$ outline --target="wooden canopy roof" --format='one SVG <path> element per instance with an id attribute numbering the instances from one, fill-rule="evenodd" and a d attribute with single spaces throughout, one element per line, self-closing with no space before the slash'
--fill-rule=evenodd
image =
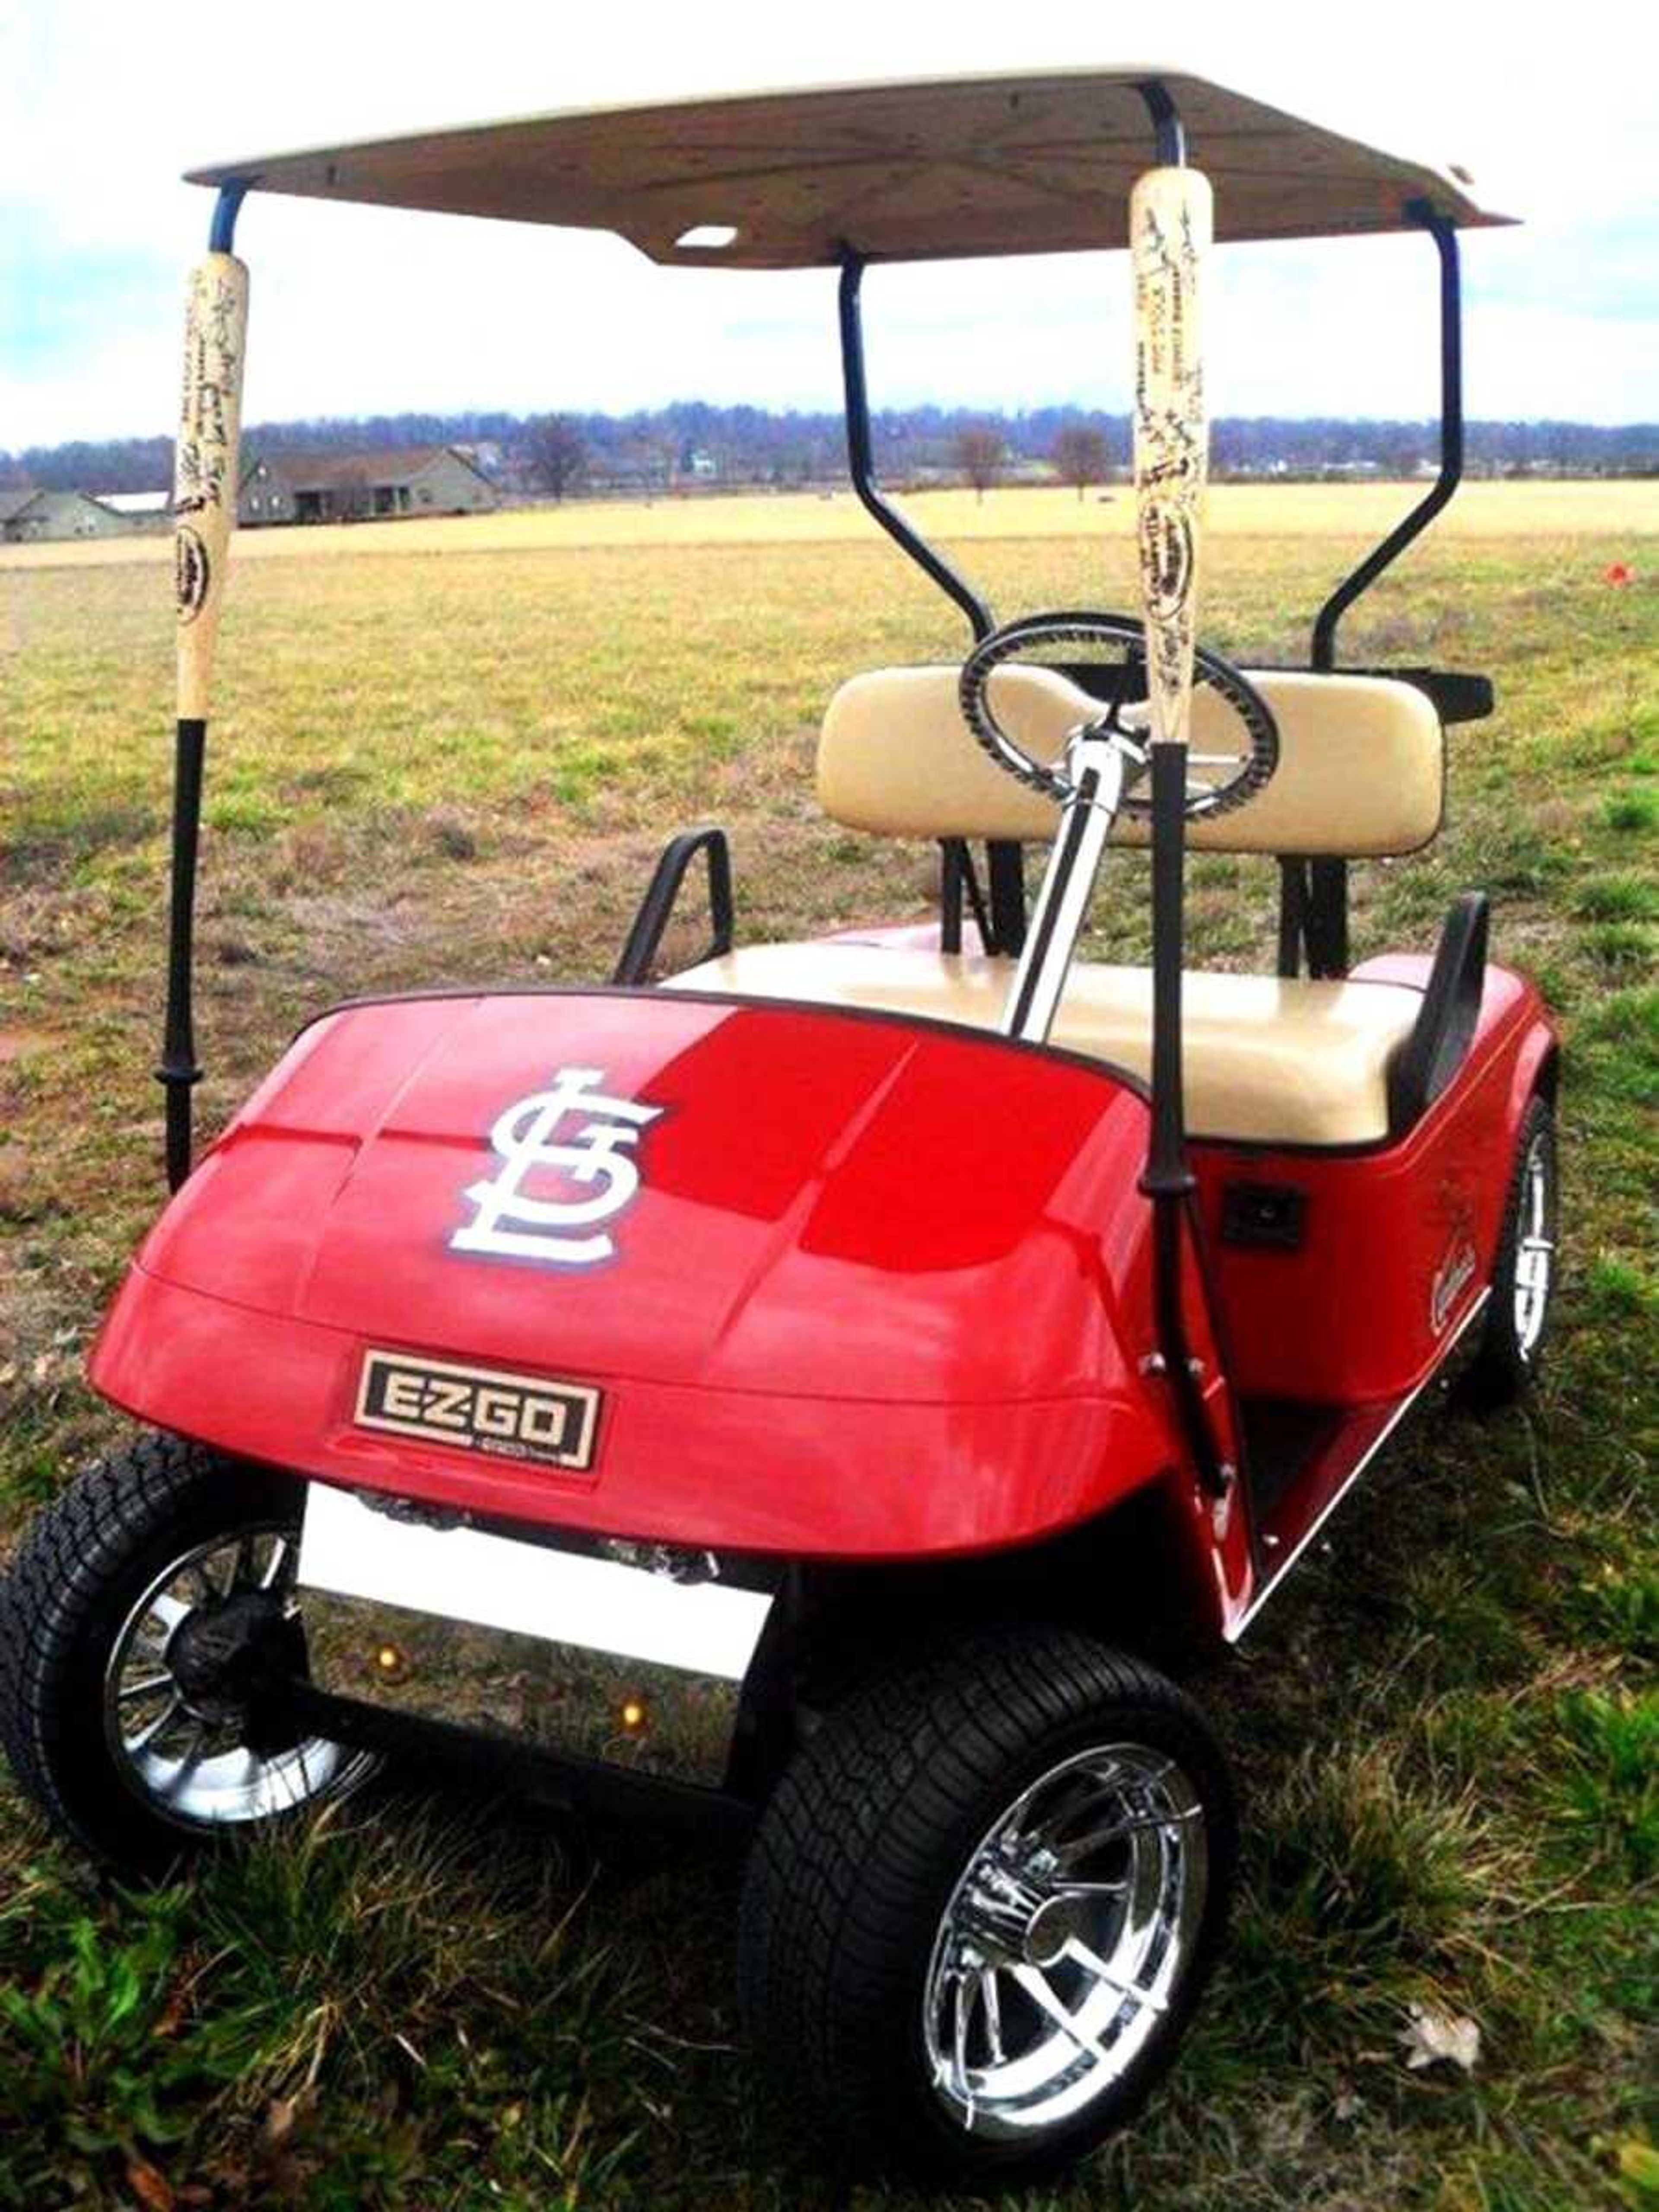
<path id="1" fill-rule="evenodd" d="M 1190 158 L 1216 185 L 1218 237 L 1227 240 L 1379 233 L 1407 227 L 1410 205 L 1425 201 L 1462 226 L 1505 221 L 1479 206 L 1468 176 L 1379 152 L 1182 71 L 1140 66 L 746 94 L 659 105 L 574 111 L 227 163 L 191 173 L 196 183 L 247 182 L 261 191 L 616 231 L 659 263 L 758 269 L 832 264 L 848 245 L 867 258 L 902 259 L 1054 252 L 1123 245 L 1129 187 L 1154 156 L 1143 85 L 1159 82 L 1175 101 L 1187 130 Z"/>

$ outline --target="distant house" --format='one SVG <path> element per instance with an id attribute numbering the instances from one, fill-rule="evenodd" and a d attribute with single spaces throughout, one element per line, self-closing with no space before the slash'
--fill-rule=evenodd
<path id="1" fill-rule="evenodd" d="M 105 538 L 121 535 L 130 527 L 125 519 L 97 499 L 80 491 L 43 490 L 0 491 L 0 538 L 10 544 Z"/>
<path id="2" fill-rule="evenodd" d="M 599 455 L 585 471 L 584 483 L 593 491 L 648 495 L 666 489 L 673 477 L 672 454 L 661 449 L 642 447 Z"/>
<path id="3" fill-rule="evenodd" d="M 492 510 L 500 503 L 495 484 L 463 453 L 452 446 L 302 453 L 278 449 L 249 459 L 242 469 L 239 493 L 239 521 L 244 527 L 283 523 L 313 523 L 415 514 L 450 514 Z"/>

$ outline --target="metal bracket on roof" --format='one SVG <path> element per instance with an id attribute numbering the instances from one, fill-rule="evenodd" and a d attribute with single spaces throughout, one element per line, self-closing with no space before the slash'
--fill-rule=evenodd
<path id="1" fill-rule="evenodd" d="M 209 248 L 210 252 L 228 253 L 234 250 L 235 228 L 241 204 L 251 186 L 248 181 L 240 180 L 222 185 L 216 197 L 210 230 Z"/>
<path id="2" fill-rule="evenodd" d="M 1137 87 L 1148 110 L 1155 129 L 1155 158 L 1160 167 L 1184 167 L 1187 158 L 1184 126 L 1173 100 L 1162 82 L 1152 79 Z"/>

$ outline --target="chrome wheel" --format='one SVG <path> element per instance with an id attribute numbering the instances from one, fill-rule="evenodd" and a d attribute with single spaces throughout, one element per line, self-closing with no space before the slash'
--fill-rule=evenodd
<path id="1" fill-rule="evenodd" d="M 1155 2033 L 1195 1948 L 1208 1886 L 1207 1841 L 1202 1799 L 1191 1778 L 1164 1752 L 1118 1741 L 1070 1756 L 1024 1791 L 985 1834 L 957 1883 L 939 1926 L 926 1982 L 922 2025 L 934 2094 L 959 2128 L 985 2138 L 1027 2138 L 1073 2118 L 1125 2077 Z"/>
<path id="2" fill-rule="evenodd" d="M 1556 1248 L 1552 1148 L 1547 1133 L 1541 1130 L 1532 1139 L 1522 1169 L 1514 1265 L 1514 1323 L 1517 1347 L 1522 1360 L 1529 1363 L 1543 1334 L 1553 1281 Z"/>
<path id="3" fill-rule="evenodd" d="M 289 1526 L 264 1525 L 211 1538 L 182 1553 L 155 1577 L 122 1623 L 105 1671 L 103 1711 L 106 1743 L 119 1778 L 155 1814 L 177 1826 L 197 1831 L 254 1823 L 356 1785 L 376 1765 L 373 1757 L 322 1739 L 265 1741 L 253 1721 L 254 1694 L 261 1669 L 273 1662 L 302 1664 L 303 1648 L 293 1585 L 298 1540 Z"/>

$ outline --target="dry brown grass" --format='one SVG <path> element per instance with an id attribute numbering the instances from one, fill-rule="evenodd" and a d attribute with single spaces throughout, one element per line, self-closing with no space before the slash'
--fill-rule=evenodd
<path id="1" fill-rule="evenodd" d="M 466 518 L 419 518 L 339 526 L 246 530 L 237 540 L 238 562 L 386 553 L 529 552 L 556 549 L 867 542 L 872 526 L 852 493 L 843 490 L 769 495 L 689 495 L 645 501 L 588 500 Z M 1437 527 L 1443 536 L 1572 539 L 1595 533 L 1625 541 L 1659 535 L 1659 480 L 1476 482 L 1466 486 Z M 1080 501 L 1064 487 L 1003 487 L 980 500 L 962 489 L 925 490 L 905 497 L 905 510 L 927 535 L 971 543 L 1010 538 L 1127 539 L 1133 533 L 1133 501 L 1124 486 Z M 1214 537 L 1335 538 L 1375 541 L 1423 494 L 1424 483 L 1363 483 L 1294 485 L 1219 483 L 1208 495 L 1207 526 Z M 166 563 L 171 542 L 162 534 L 74 544 L 0 547 L 0 569 Z"/>

